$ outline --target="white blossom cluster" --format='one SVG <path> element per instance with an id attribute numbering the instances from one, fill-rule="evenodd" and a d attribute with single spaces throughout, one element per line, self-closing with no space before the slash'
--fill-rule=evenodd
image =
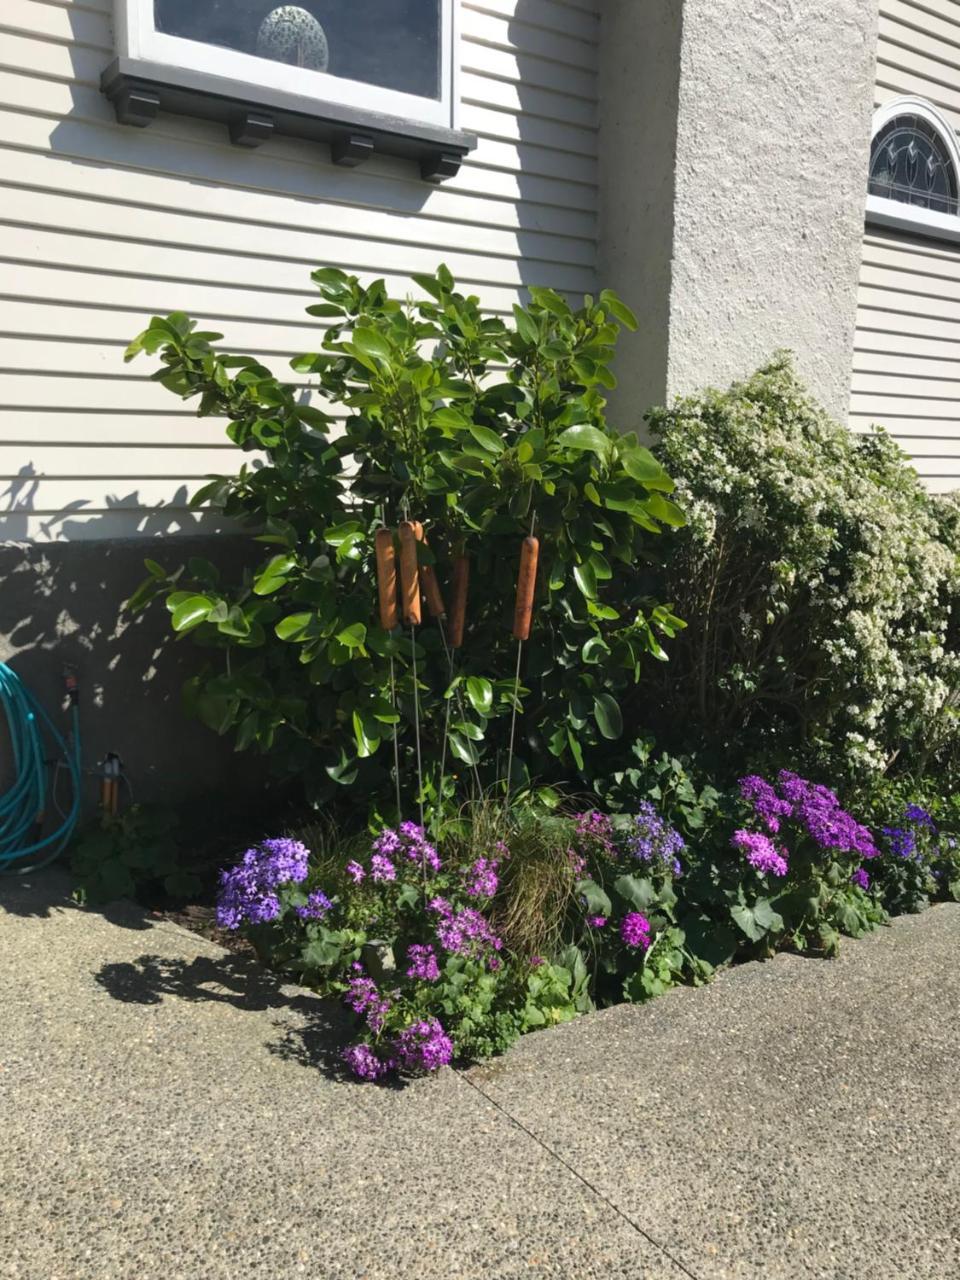
<path id="1" fill-rule="evenodd" d="M 797 380 L 789 354 L 781 353 L 749 380 L 725 392 L 711 391 L 651 415 L 663 463 L 677 481 L 677 500 L 687 513 L 688 525 L 673 535 L 675 609 L 688 623 L 687 644 L 725 642 L 709 667 L 725 696 L 742 698 L 746 719 L 804 726 L 805 741 L 822 761 L 852 776 L 885 767 L 893 755 L 916 744 L 945 750 L 960 733 L 954 702 L 960 689 L 960 657 L 953 642 L 953 626 L 960 615 L 960 507 L 954 499 L 929 496 L 895 444 L 880 430 L 859 437 L 831 420 L 810 398 Z M 774 690 L 764 707 L 751 699 L 756 690 Z"/>

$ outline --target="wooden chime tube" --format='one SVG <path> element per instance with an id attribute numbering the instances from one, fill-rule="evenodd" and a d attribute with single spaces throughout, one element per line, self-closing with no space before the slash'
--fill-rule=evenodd
<path id="1" fill-rule="evenodd" d="M 449 640 L 452 648 L 457 649 L 462 646 L 465 628 L 465 619 L 469 582 L 470 564 L 468 556 L 461 554 L 454 559 L 452 575 L 451 594 L 451 605 L 449 619 Z"/>
<path id="2" fill-rule="evenodd" d="M 513 635 L 518 641 L 526 641 L 530 635 L 536 586 L 539 551 L 539 539 L 535 536 L 529 536 L 523 540 L 517 586 L 516 602 L 514 618 Z"/>
<path id="3" fill-rule="evenodd" d="M 391 632 L 398 626 L 399 616 L 397 597 L 397 559 L 393 530 L 384 528 L 377 531 L 375 538 L 375 547 L 379 602 L 380 624 L 385 631 Z"/>
<path id="4" fill-rule="evenodd" d="M 420 590 L 420 576 L 417 552 L 417 523 L 405 521 L 399 527 L 400 559 L 400 572 L 403 618 L 408 625 L 419 625 L 421 621 Z"/>

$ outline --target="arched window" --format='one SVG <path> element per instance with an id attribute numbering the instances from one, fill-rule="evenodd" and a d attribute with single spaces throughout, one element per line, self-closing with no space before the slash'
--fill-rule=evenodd
<path id="1" fill-rule="evenodd" d="M 960 151 L 954 131 L 937 109 L 922 99 L 901 98 L 888 103 L 876 113 L 870 158 L 867 209 L 868 221 L 930 236 L 960 240 Z"/>

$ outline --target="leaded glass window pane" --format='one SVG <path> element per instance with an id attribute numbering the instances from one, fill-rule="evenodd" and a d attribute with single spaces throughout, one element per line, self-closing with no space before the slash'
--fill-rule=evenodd
<path id="1" fill-rule="evenodd" d="M 960 211 L 956 173 L 943 139 L 932 123 L 922 116 L 906 114 L 891 119 L 874 139 L 870 163 L 869 190 L 871 194 L 941 213 L 957 215 Z"/>
<path id="2" fill-rule="evenodd" d="M 274 0 L 154 0 L 155 25 L 158 32 L 406 93 L 439 100 L 441 96 L 441 0 L 301 0 L 296 4 L 279 4 Z"/>

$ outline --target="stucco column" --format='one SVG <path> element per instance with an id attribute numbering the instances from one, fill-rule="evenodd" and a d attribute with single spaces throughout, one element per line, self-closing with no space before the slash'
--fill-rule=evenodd
<path id="1" fill-rule="evenodd" d="M 666 340 L 643 334 L 644 354 L 624 352 L 617 417 L 628 416 L 628 402 L 662 384 L 666 398 L 746 375 L 779 346 L 795 350 L 801 374 L 829 410 L 842 419 L 847 413 L 874 84 L 877 0 L 681 0 L 609 0 L 603 7 L 602 143 L 601 268 L 605 279 L 642 310 L 648 307 L 653 328 L 667 314 Z M 655 22 L 659 44 L 640 53 L 640 74 L 659 76 L 665 104 L 675 97 L 671 160 L 640 144 L 638 165 L 629 144 L 631 124 L 641 138 L 646 125 L 638 111 L 638 90 L 624 61 L 632 32 L 640 43 Z M 670 252 L 665 260 L 657 219 L 670 223 Z M 630 235 L 624 206 L 634 211 L 640 234 Z M 656 373 L 636 374 L 646 364 L 656 365 Z M 670 277 L 664 305 L 663 272 Z"/>

